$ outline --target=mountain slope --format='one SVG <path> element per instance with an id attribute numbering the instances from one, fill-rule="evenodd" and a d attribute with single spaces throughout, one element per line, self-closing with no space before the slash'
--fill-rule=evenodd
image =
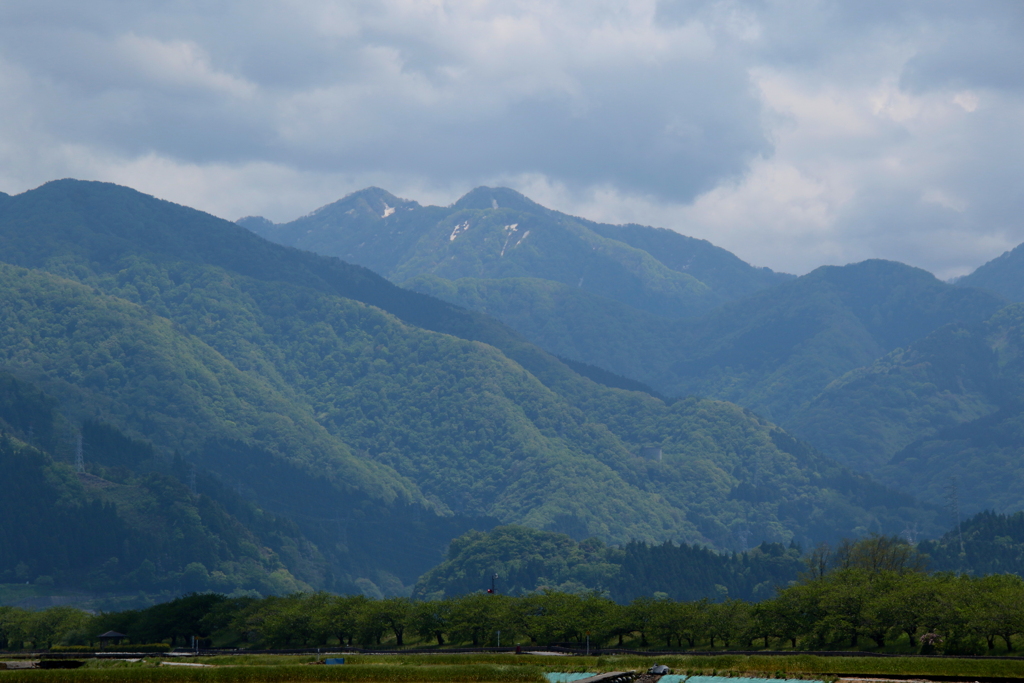
<path id="1" fill-rule="evenodd" d="M 286 225 L 247 223 L 272 239 L 363 262 L 410 288 L 495 317 L 549 352 L 643 382 L 666 396 L 697 394 L 736 402 L 783 424 L 834 379 L 950 322 L 978 322 L 999 308 L 1001 299 L 971 288 L 955 288 L 918 269 L 890 262 L 870 261 L 843 267 L 825 267 L 798 279 L 751 267 L 724 250 L 674 232 L 633 225 L 604 225 L 553 212 L 508 189 L 477 188 L 449 208 L 422 207 L 371 187 Z M 692 286 L 675 276 L 692 276 L 701 286 Z M 603 276 L 588 285 L 590 267 Z M 684 310 L 666 302 L 688 300 Z"/>
<path id="2" fill-rule="evenodd" d="M 289 593 L 324 581 L 325 560 L 295 528 L 199 478 L 199 495 L 193 495 L 168 471 L 155 473 L 152 446 L 128 438 L 108 425 L 90 422 L 83 426 L 87 471 L 78 473 L 22 440 L 60 448 L 68 426 L 52 399 L 7 374 L 0 377 L 0 469 L 9 485 L 0 501 L 0 511 L 5 521 L 0 533 L 0 583 L 33 580 L 37 585 L 119 592 L 134 590 L 167 595 L 196 590 L 256 590 L 262 593 Z"/>
<path id="3" fill-rule="evenodd" d="M 337 256 L 348 262 L 364 266 L 379 274 L 387 274 L 396 268 L 413 248 L 423 233 L 423 227 L 438 222 L 450 213 L 449 209 L 438 207 L 422 207 L 418 203 L 400 199 L 379 188 L 369 188 L 321 208 L 289 224 L 276 225 L 259 217 L 250 217 L 239 220 L 239 224 L 272 241 L 330 256 Z"/>
<path id="4" fill-rule="evenodd" d="M 1008 515 L 985 511 L 965 520 L 938 539 L 919 543 L 919 550 L 929 556 L 929 569 L 936 571 L 963 572 L 978 576 L 1010 573 L 1024 576 L 1024 512 L 1019 511 Z"/>
<path id="5" fill-rule="evenodd" d="M 671 231 L 635 226 L 604 226 L 549 210 L 510 190 L 481 187 L 471 192 L 450 207 L 423 207 L 375 188 L 360 191 L 288 224 L 274 225 L 253 217 L 238 222 L 277 242 L 343 258 L 366 266 L 399 283 L 426 273 L 447 279 L 529 277 L 558 282 L 670 318 L 705 311 L 725 300 L 784 280 L 786 276 L 751 267 L 734 256 L 703 241 L 686 238 Z M 700 280 L 701 275 L 708 277 L 722 292 Z"/>
<path id="6" fill-rule="evenodd" d="M 957 281 L 957 285 L 967 287 L 974 287 L 987 290 L 996 293 L 1010 301 L 1019 302 L 1024 301 L 1024 243 L 994 259 L 982 265 L 973 272 Z"/>
<path id="7" fill-rule="evenodd" d="M 636 309 L 620 302 L 554 281 L 531 278 L 478 279 L 462 278 L 453 281 L 431 275 L 423 275 L 406 282 L 408 288 L 494 317 L 511 327 L 538 346 L 561 357 L 587 363 L 653 385 L 657 383 L 664 392 L 675 348 L 687 325 Z"/>
<path id="8" fill-rule="evenodd" d="M 318 423 L 309 405 L 296 400 L 286 385 L 279 390 L 267 373 L 240 370 L 217 351 L 168 320 L 123 299 L 97 293 L 94 289 L 42 272 L 0 264 L 0 317 L 6 322 L 0 336 L 3 366 L 36 382 L 61 401 L 73 423 L 97 418 L 118 424 L 160 445 L 164 455 L 177 451 L 227 477 L 232 487 L 242 487 L 271 509 L 288 514 L 300 509 L 308 517 L 355 521 L 366 516 L 418 517 L 417 507 L 437 507 L 425 500 L 417 486 L 382 463 L 355 455 L 348 446 Z M 368 556 L 378 544 L 397 539 L 393 533 L 355 531 L 339 546 L 334 522 L 325 532 L 316 524 L 303 524 L 303 531 L 324 547 L 340 574 L 364 575 L 378 563 Z M 436 561 L 439 544 L 475 522 L 439 519 L 429 512 L 411 526 L 428 546 L 407 538 L 405 563 L 390 563 L 407 583 Z M 246 469 L 244 477 L 223 464 L 233 456 L 260 466 Z M 55 452 L 70 458 L 67 438 L 55 445 Z M 199 289 L 198 278 L 189 286 L 193 297 Z M 137 279 L 133 287 L 148 283 Z"/>
<path id="9" fill-rule="evenodd" d="M 678 361 L 671 367 L 675 386 L 654 385 L 675 395 L 691 393 L 734 401 L 785 425 L 800 405 L 816 396 L 828 383 L 848 371 L 867 364 L 896 347 L 904 346 L 951 322 L 981 322 L 1003 305 L 1000 299 L 978 290 L 949 286 L 923 270 L 893 262 L 874 260 L 842 267 L 825 266 L 791 282 L 726 306 L 694 323 L 682 341 Z"/>
<path id="10" fill-rule="evenodd" d="M 854 371 L 833 383 L 793 421 L 797 432 L 815 440 L 836 459 L 862 471 L 871 471 L 890 484 L 939 504 L 946 499 L 951 485 L 957 487 L 961 508 L 970 513 L 988 509 L 1004 512 L 1020 509 L 1024 504 L 1020 491 L 1024 482 L 1024 470 L 1019 463 L 1020 428 L 1024 421 L 1024 344 L 1024 305 L 1014 303 L 978 325 L 949 325 L 904 349 L 899 349 L 866 368 Z"/>
<path id="11" fill-rule="evenodd" d="M 414 595 L 434 599 L 457 596 L 480 591 L 497 574 L 496 586 L 502 595 L 519 595 L 546 590 L 558 590 L 571 593 L 604 592 L 620 603 L 662 592 L 674 600 L 733 599 L 758 600 L 770 597 L 777 588 L 795 580 L 806 567 L 797 548 L 765 543 L 743 554 L 721 555 L 700 547 L 667 543 L 655 546 L 632 542 L 621 548 L 606 546 L 596 538 L 577 542 L 565 535 L 514 526 L 503 526 L 486 533 L 473 531 L 453 540 L 445 560 L 418 580 Z"/>
<path id="12" fill-rule="evenodd" d="M 857 470 L 871 472 L 884 465 L 901 449 L 918 439 L 931 436 L 941 429 L 976 419 L 996 411 L 1002 401 L 996 354 L 977 325 L 951 324 L 908 346 L 897 349 L 868 366 L 851 371 L 833 382 L 807 406 L 799 411 L 791 423 L 794 430 L 812 441 L 837 460 Z"/>
<path id="13" fill-rule="evenodd" d="M 685 236 L 672 230 L 643 226 L 634 224 L 612 225 L 587 222 L 588 227 L 602 236 L 620 241 L 650 254 L 668 268 L 692 275 L 728 300 L 739 299 L 759 291 L 782 283 L 795 277 L 787 274 L 776 273 L 767 268 L 754 268 L 727 250 L 714 246 L 708 241 Z"/>
<path id="14" fill-rule="evenodd" d="M 489 516 L 580 536 L 598 535 L 609 540 L 674 538 L 732 548 L 766 539 L 811 541 L 870 530 L 897 530 L 932 513 L 822 459 L 769 423 L 726 403 L 692 400 L 668 405 L 642 393 L 608 389 L 583 378 L 491 319 L 391 285 L 365 269 L 270 243 L 235 225 L 116 186 L 63 180 L 13 198 L 0 209 L 0 254 L 35 273 L 9 267 L 5 319 L 29 325 L 38 318 L 51 338 L 34 353 L 12 338 L 12 368 L 39 379 L 81 418 L 101 408 L 104 420 L 150 440 L 165 454 L 178 448 L 265 508 L 293 519 L 332 562 L 352 561 L 353 545 L 380 559 L 396 544 L 423 551 L 396 572 L 403 582 L 431 553 L 440 554 L 442 530 L 461 534 L 451 512 Z M 162 414 L 167 402 L 172 416 L 200 409 L 177 405 L 189 401 L 212 407 L 204 429 L 188 435 Z M 101 351 L 120 342 L 118 331 L 135 340 L 135 352 L 105 357 Z M 160 382 L 175 375 L 196 396 L 181 396 Z M 661 461 L 638 458 L 644 447 L 663 450 Z M 223 384 L 231 387 L 222 415 L 217 413 Z M 189 374 L 227 379 L 190 384 Z M 109 372 L 94 378 L 94 364 Z M 68 306 L 80 313 L 61 318 Z"/>
<path id="15" fill-rule="evenodd" d="M 503 319 L 540 345 L 564 357 L 593 364 L 646 383 L 665 395 L 705 395 L 738 403 L 785 425 L 833 380 L 923 336 L 948 322 L 982 320 L 1002 306 L 1000 299 L 975 289 L 953 287 L 918 269 L 892 262 L 869 261 L 842 267 L 825 267 L 779 286 L 729 304 L 703 317 L 681 321 L 668 320 L 552 282 L 512 278 L 497 280 L 460 279 L 453 282 L 425 275 L 410 282 L 410 287 Z"/>

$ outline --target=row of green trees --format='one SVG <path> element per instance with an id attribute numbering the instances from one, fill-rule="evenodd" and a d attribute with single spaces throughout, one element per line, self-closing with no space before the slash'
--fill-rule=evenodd
<path id="1" fill-rule="evenodd" d="M 675 602 L 662 593 L 620 604 L 597 592 L 576 594 L 548 591 L 517 597 L 476 593 L 448 599 L 420 601 L 399 597 L 375 600 L 362 596 L 339 596 L 321 592 L 262 598 L 196 594 L 150 608 L 90 616 L 66 607 L 36 612 L 0 607 L 0 647 L 13 648 L 89 643 L 100 633 L 111 629 L 127 634 L 135 642 L 164 641 L 182 646 L 198 635 L 213 645 L 272 648 L 335 646 L 391 647 L 464 645 L 489 646 L 523 643 L 668 648 L 789 648 L 810 650 L 864 648 L 980 655 L 999 649 L 1013 650 L 1024 633 L 1024 580 L 1010 573 L 983 577 L 924 572 L 924 559 L 910 546 L 893 538 L 878 537 L 830 549 L 822 546 L 810 555 L 804 577 L 757 604 L 736 600 Z"/>
<path id="2" fill-rule="evenodd" d="M 268 647 L 296 647 L 335 643 L 378 647 L 387 640 L 397 646 L 408 645 L 410 633 L 419 644 L 497 645 L 518 642 L 577 645 L 646 647 L 691 649 L 738 648 L 846 649 L 864 647 L 884 649 L 898 644 L 901 649 L 983 655 L 1001 645 L 1014 650 L 1016 636 L 1024 635 L 1024 581 L 1012 574 L 978 578 L 885 570 L 875 573 L 853 566 L 781 591 L 776 598 L 753 604 L 738 600 L 680 602 L 643 596 L 623 606 L 597 594 L 579 595 L 550 592 L 515 598 L 477 593 L 449 600 L 414 602 L 399 597 L 374 602 L 361 597 L 338 597 L 321 594 L 254 601 L 233 613 L 229 621 L 207 623 L 243 637 L 248 642 Z"/>

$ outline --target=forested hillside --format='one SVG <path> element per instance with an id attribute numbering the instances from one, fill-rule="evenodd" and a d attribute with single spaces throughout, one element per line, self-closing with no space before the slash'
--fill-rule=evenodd
<path id="1" fill-rule="evenodd" d="M 935 571 L 966 573 L 977 576 L 1008 574 L 1024 575 L 1024 512 L 1019 511 L 1009 515 L 985 511 L 965 520 L 938 539 L 922 541 L 918 546 L 918 550 L 929 557 L 929 568 Z"/>
<path id="2" fill-rule="evenodd" d="M 372 579 L 385 568 L 405 587 L 440 560 L 448 540 L 492 518 L 609 542 L 676 540 L 738 550 L 768 541 L 805 543 L 869 531 L 894 532 L 914 523 L 930 529 L 935 512 L 833 464 L 765 420 L 728 403 L 693 399 L 667 404 L 654 396 L 597 385 L 487 317 L 397 287 L 363 268 L 270 243 L 230 223 L 117 186 L 61 180 L 11 198 L 0 207 L 0 253 L 13 265 L 0 268 L 4 366 L 57 398 L 75 429 L 90 420 L 110 424 L 133 438 L 150 442 L 158 459 L 171 460 L 176 452 L 263 509 L 291 520 L 325 557 L 337 580 Z"/>
<path id="3" fill-rule="evenodd" d="M 619 603 L 596 591 L 576 593 L 547 590 L 521 595 L 474 593 L 419 600 L 332 595 L 321 592 L 265 597 L 192 594 L 154 607 L 90 615 L 63 606 L 35 613 L 0 606 L 0 647 L 16 650 L 57 646 L 57 651 L 96 649 L 96 635 L 111 629 L 126 634 L 132 644 L 117 647 L 129 652 L 190 644 L 195 633 L 207 634 L 204 645 L 242 650 L 232 660 L 217 651 L 215 664 L 254 664 L 245 649 L 351 647 L 384 648 L 397 669 L 413 669 L 425 659 L 444 659 L 444 646 L 558 645 L 590 650 L 611 647 L 655 650 L 745 650 L 844 651 L 854 657 L 860 649 L 879 655 L 1004 655 L 980 669 L 978 660 L 961 660 L 978 672 L 1012 674 L 1012 653 L 1021 646 L 1020 610 L 1024 602 L 1024 579 L 1005 573 L 980 577 L 962 573 L 927 571 L 928 559 L 903 539 L 874 536 L 834 547 L 818 547 L 797 580 L 776 587 L 772 595 L 753 604 L 718 594 L 717 599 L 676 600 L 660 592 Z M 766 567 L 764 553 L 781 558 L 787 553 L 767 545 L 740 557 L 722 558 L 750 569 Z M 665 545 L 646 549 L 664 557 L 692 558 L 705 552 Z M 410 647 L 435 653 L 432 657 L 404 658 L 393 650 Z M 986 531 L 1007 531 L 1004 519 L 979 520 Z M 766 676 L 779 661 L 793 663 L 795 658 L 761 657 Z M 880 674 L 899 660 L 876 660 Z M 747 674 L 753 657 L 733 664 Z M 504 529 L 492 536 L 497 545 L 510 530 Z M 699 566 L 688 565 L 687 577 L 699 573 Z"/>
<path id="4" fill-rule="evenodd" d="M 667 396 L 700 395 L 732 401 L 789 427 L 805 405 L 841 375 L 872 362 L 893 349 L 910 344 L 943 325 L 954 321 L 981 322 L 1001 307 L 999 298 L 978 290 L 952 287 L 921 270 L 893 262 L 870 261 L 843 267 L 826 267 L 695 319 L 668 321 L 616 302 L 604 301 L 557 283 L 523 279 L 449 281 L 427 275 L 412 281 L 409 286 L 507 321 L 542 346 L 568 358 L 581 360 L 645 382 Z"/>
<path id="5" fill-rule="evenodd" d="M 184 483 L 191 473 L 183 459 L 161 462 L 150 444 L 127 438 L 112 426 L 88 421 L 81 430 L 85 471 L 78 473 L 40 449 L 65 450 L 71 429 L 50 397 L 4 373 L 0 378 L 0 469 L 7 484 L 0 500 L 0 583 L 33 583 L 39 586 L 63 586 L 103 593 L 129 593 L 136 591 L 167 596 L 198 590 L 253 590 L 263 593 L 286 593 L 328 583 L 326 560 L 293 524 L 269 514 L 210 479 L 204 471 L 194 476 L 195 494 Z"/>
<path id="6" fill-rule="evenodd" d="M 991 508 L 999 512 L 1014 512 L 1024 507 L 1020 490 L 1024 474 L 1017 457 L 1024 390 L 1024 306 L 1014 303 L 979 325 L 949 324 L 924 338 L 836 381 L 793 419 L 792 427 L 841 462 L 859 470 L 873 473 L 886 482 L 937 503 L 947 499 L 951 485 L 957 488 L 961 506 L 968 514 Z"/>
<path id="7" fill-rule="evenodd" d="M 996 293 L 1010 301 L 1019 302 L 1024 301 L 1024 244 L 1017 247 L 982 265 L 973 272 L 957 281 L 958 286 L 981 288 Z"/>
<path id="8" fill-rule="evenodd" d="M 981 322 L 1003 305 L 998 296 L 942 283 L 927 272 L 894 262 L 872 261 L 841 267 L 824 267 L 798 279 L 750 266 L 724 250 L 669 230 L 632 225 L 612 226 L 564 216 L 507 189 L 478 188 L 450 207 L 424 207 L 371 187 L 288 224 L 277 225 L 251 218 L 239 222 L 274 240 L 363 264 L 412 289 L 494 316 L 549 352 L 643 382 L 666 396 L 701 395 L 735 402 L 785 426 L 800 407 L 813 399 L 833 380 L 951 322 Z M 657 299 L 672 290 L 674 299 L 691 301 L 685 308 Z M 671 284 L 688 282 L 693 279 L 685 297 Z M 588 268 L 601 273 L 599 282 L 588 284 Z M 617 253 L 615 264 L 599 260 Z"/>
<path id="9" fill-rule="evenodd" d="M 660 316 L 676 317 L 704 312 L 723 302 L 784 281 L 788 276 L 748 265 L 730 253 L 702 240 L 691 239 L 673 231 L 637 226 L 603 225 L 550 210 L 509 189 L 480 187 L 448 207 L 424 207 L 375 188 L 363 190 L 287 224 L 275 225 L 258 218 L 241 219 L 239 223 L 277 242 L 341 258 L 365 266 L 399 283 L 421 275 L 431 275 L 449 280 L 527 278 L 556 282 Z"/>
<path id="10" fill-rule="evenodd" d="M 488 533 L 472 532 L 453 540 L 444 562 L 420 578 L 414 591 L 414 598 L 437 599 L 477 592 L 489 587 L 492 575 L 497 573 L 496 590 L 505 595 L 523 595 L 536 592 L 553 591 L 581 594 L 600 592 L 623 604 L 641 597 L 665 597 L 673 600 L 728 599 L 763 600 L 795 581 L 806 568 L 798 547 L 764 543 L 744 553 L 718 554 L 702 547 L 670 542 L 654 545 L 634 541 L 621 547 L 609 547 L 596 538 L 578 542 L 565 535 L 514 526 L 501 526 Z"/>

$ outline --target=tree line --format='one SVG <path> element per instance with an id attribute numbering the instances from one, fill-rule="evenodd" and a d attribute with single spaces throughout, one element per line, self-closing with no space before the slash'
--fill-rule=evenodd
<path id="1" fill-rule="evenodd" d="M 194 594 L 146 609 L 91 615 L 64 606 L 34 613 L 10 607 L 0 608 L 0 647 L 11 649 L 94 643 L 97 635 L 110 629 L 126 634 L 136 643 L 160 641 L 183 647 L 196 635 L 210 645 L 253 648 L 489 646 L 523 644 L 670 649 L 774 649 L 827 650 L 861 648 L 920 653 L 983 654 L 1016 649 L 1024 636 L 1024 579 L 1010 574 L 977 577 L 924 571 L 925 559 L 910 545 L 893 537 L 875 537 L 834 547 L 821 546 L 808 556 L 806 573 L 771 598 L 755 603 L 735 599 L 675 601 L 662 594 L 640 597 L 622 605 L 595 591 L 578 594 L 545 591 L 517 597 L 479 592 L 446 599 L 418 601 L 402 597 L 373 599 L 360 595 L 334 595 L 322 592 L 260 598 Z"/>

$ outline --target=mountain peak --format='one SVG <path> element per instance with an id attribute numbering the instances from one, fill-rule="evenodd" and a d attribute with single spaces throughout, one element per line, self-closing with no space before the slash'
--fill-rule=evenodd
<path id="1" fill-rule="evenodd" d="M 420 206 L 417 202 L 400 198 L 381 188 L 372 186 L 349 194 L 337 201 L 318 208 L 306 217 L 327 217 L 350 212 L 375 214 L 381 218 L 386 218 L 393 214 L 399 207 L 407 209 L 417 208 Z"/>
<path id="2" fill-rule="evenodd" d="M 265 237 L 271 234 L 276 225 L 275 223 L 264 217 L 260 216 L 246 216 L 235 221 L 235 223 L 257 234 Z"/>
<path id="3" fill-rule="evenodd" d="M 452 207 L 456 209 L 474 209 L 481 210 L 503 208 L 509 208 L 517 210 L 535 212 L 548 212 L 549 210 L 531 200 L 517 191 L 507 188 L 492 188 L 484 186 L 480 186 L 471 191 L 458 200 Z"/>
<path id="4" fill-rule="evenodd" d="M 823 273 L 832 272 L 852 272 L 872 275 L 895 274 L 907 275 L 912 274 L 918 277 L 926 277 L 931 280 L 937 280 L 933 274 L 926 270 L 902 262 L 878 258 L 874 258 L 842 265 L 828 265 L 820 266 L 812 272 L 819 271 Z"/>

